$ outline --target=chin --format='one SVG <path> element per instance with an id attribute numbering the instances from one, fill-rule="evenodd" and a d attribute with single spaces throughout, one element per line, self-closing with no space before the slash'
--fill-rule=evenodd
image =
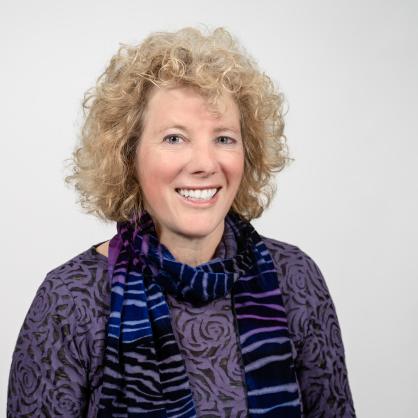
<path id="1" fill-rule="evenodd" d="M 196 238 L 202 238 L 206 237 L 215 231 L 218 227 L 220 223 L 222 223 L 224 218 L 222 218 L 218 221 L 212 217 L 213 218 L 201 219 L 186 219 L 179 225 L 178 232 L 182 235 L 191 237 Z"/>

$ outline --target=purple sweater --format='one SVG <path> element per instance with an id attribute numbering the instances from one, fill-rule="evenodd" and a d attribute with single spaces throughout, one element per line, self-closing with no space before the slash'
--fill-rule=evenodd
<path id="1" fill-rule="evenodd" d="M 13 355 L 9 379 L 7 417 L 52 417 L 63 416 L 67 418 L 96 417 L 99 402 L 103 372 L 106 326 L 110 308 L 110 282 L 107 269 L 107 258 L 96 251 L 97 244 L 48 273 L 38 290 L 21 328 Z M 316 263 L 298 247 L 276 240 L 262 237 L 271 253 L 281 277 L 280 285 L 287 314 L 293 355 L 303 409 L 303 418 L 353 418 L 355 414 L 346 368 L 343 343 L 335 308 L 323 277 Z M 179 302 L 169 295 L 168 300 L 174 332 L 184 359 L 199 417 L 209 418 L 224 417 L 247 417 L 244 378 L 232 313 L 230 295 L 202 307 L 194 307 L 186 302 Z M 215 256 L 227 256 L 225 247 L 219 245 Z"/>

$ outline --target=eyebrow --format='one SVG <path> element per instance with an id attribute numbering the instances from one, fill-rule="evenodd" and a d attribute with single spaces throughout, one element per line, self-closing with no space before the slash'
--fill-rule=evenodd
<path id="1" fill-rule="evenodd" d="M 233 132 L 238 135 L 240 135 L 240 130 L 233 127 L 221 126 L 216 128 L 215 127 L 214 132 L 217 133 L 223 131 L 229 131 Z M 168 129 L 180 129 L 184 131 L 188 131 L 187 127 L 184 126 L 180 124 L 173 124 L 175 125 L 171 125 L 164 127 L 157 132 L 160 133 Z"/>

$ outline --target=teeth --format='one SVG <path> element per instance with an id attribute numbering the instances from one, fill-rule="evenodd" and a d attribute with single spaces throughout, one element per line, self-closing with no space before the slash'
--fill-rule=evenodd
<path id="1" fill-rule="evenodd" d="M 186 189 L 178 189 L 178 191 L 182 196 L 187 198 L 189 197 L 194 199 L 207 200 L 211 199 L 215 194 L 217 190 L 218 189 L 214 188 L 212 189 L 203 189 L 198 190 Z"/>

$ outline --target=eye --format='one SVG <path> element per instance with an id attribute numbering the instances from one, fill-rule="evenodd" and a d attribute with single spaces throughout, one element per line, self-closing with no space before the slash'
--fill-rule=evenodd
<path id="1" fill-rule="evenodd" d="M 218 137 L 218 139 L 221 144 L 231 144 L 237 141 L 234 140 L 234 139 L 227 136 L 222 136 Z"/>
<path id="2" fill-rule="evenodd" d="M 178 142 L 172 141 L 173 138 L 181 139 L 182 138 L 178 135 L 173 134 L 171 135 L 166 136 L 163 140 L 164 142 L 168 142 L 170 144 L 175 144 L 180 142 Z"/>

